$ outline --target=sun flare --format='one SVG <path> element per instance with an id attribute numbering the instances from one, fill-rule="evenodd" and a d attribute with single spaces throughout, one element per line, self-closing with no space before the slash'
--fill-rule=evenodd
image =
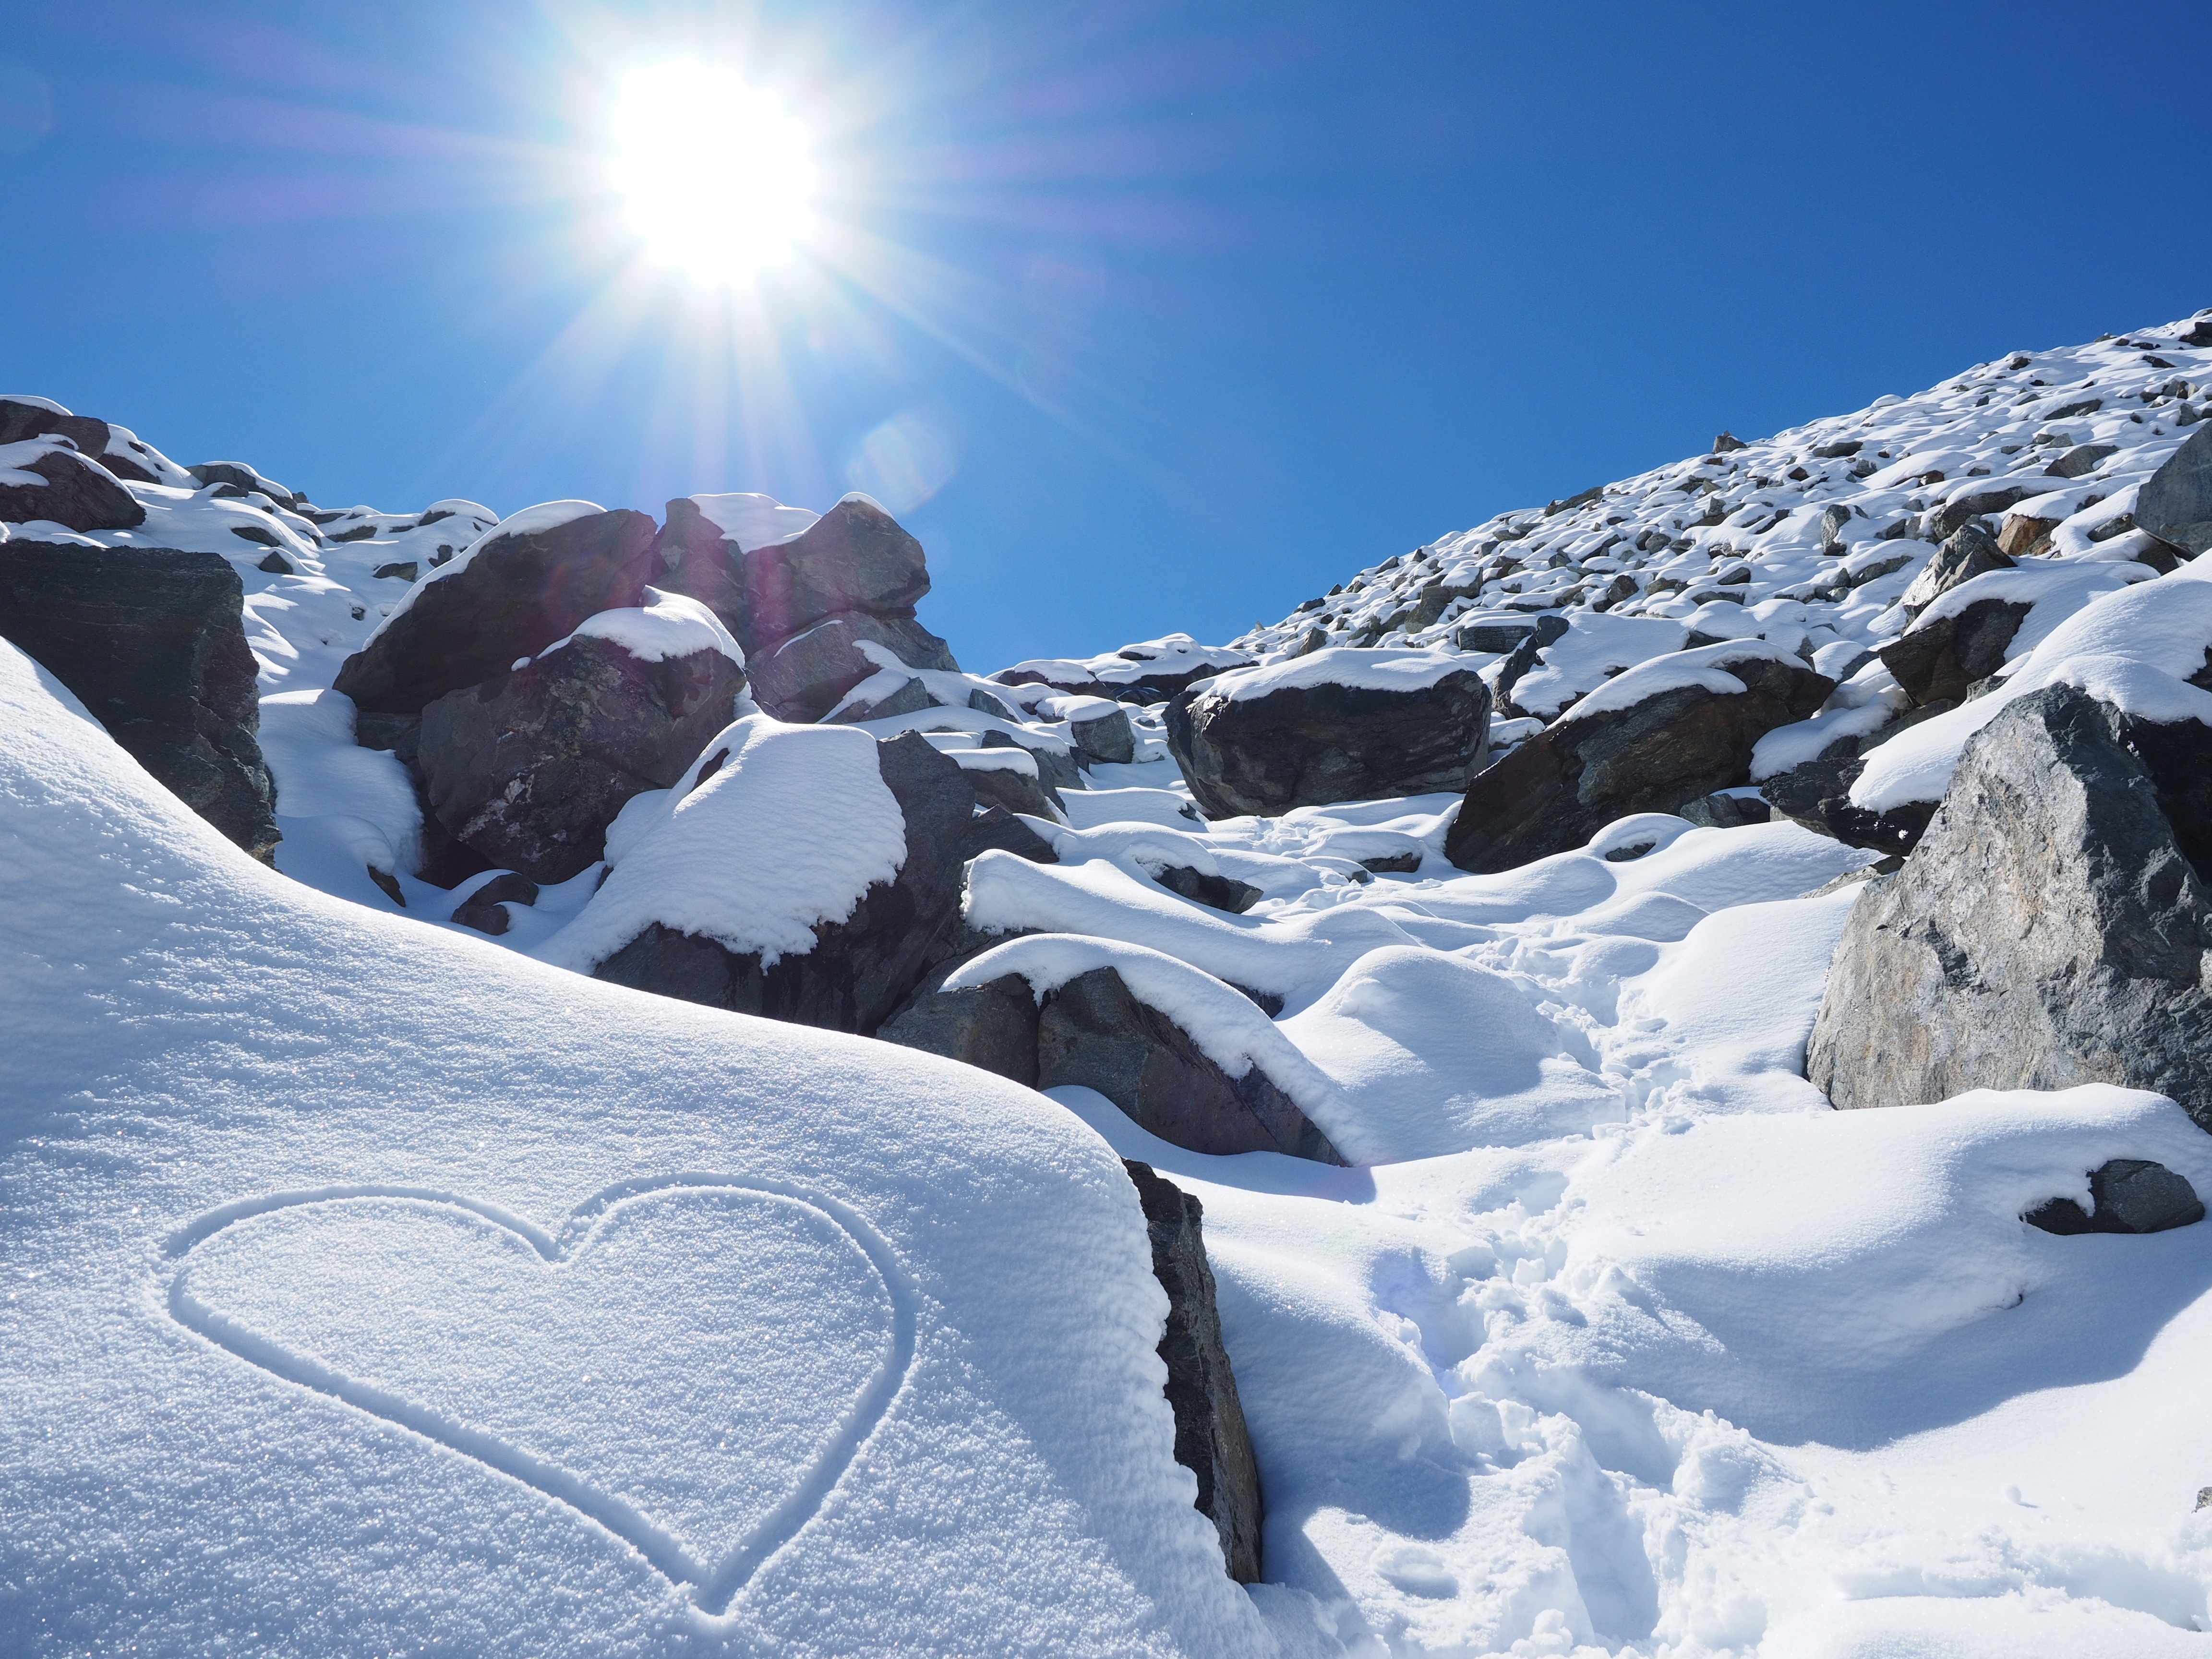
<path id="1" fill-rule="evenodd" d="M 681 62 L 634 72 L 623 83 L 615 112 L 616 177 L 632 223 L 654 257 L 708 282 L 739 282 L 787 255 L 811 229 L 816 174 L 806 134 L 771 95 L 749 86 L 731 70 Z"/>

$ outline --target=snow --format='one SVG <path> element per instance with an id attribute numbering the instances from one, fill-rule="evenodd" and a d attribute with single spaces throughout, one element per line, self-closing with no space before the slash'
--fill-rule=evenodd
<path id="1" fill-rule="evenodd" d="M 1384 651 L 1332 647 L 1261 668 L 1229 671 L 1217 677 L 1210 683 L 1209 694 L 1230 702 L 1254 701 L 1280 690 L 1307 690 L 1327 684 L 1400 693 L 1425 690 L 1450 673 L 1466 672 L 1469 665 L 1455 655 L 1426 651 Z"/>
<path id="2" fill-rule="evenodd" d="M 869 885 L 891 881 L 906 860 L 905 820 L 878 766 L 878 743 L 855 727 L 789 726 L 755 714 L 738 720 L 708 744 L 684 780 L 654 805 L 655 821 L 628 830 L 617 866 L 583 911 L 537 953 L 544 961 L 587 972 L 653 924 L 717 941 L 735 953 L 759 952 L 764 966 L 815 948 L 814 925 L 848 920 Z M 788 830 L 820 813 L 837 825 L 837 834 L 793 836 Z"/>
<path id="3" fill-rule="evenodd" d="M 574 632 L 537 653 L 541 657 L 579 637 L 603 638 L 620 646 L 631 656 L 641 662 L 657 662 L 685 657 L 703 651 L 717 651 L 741 667 L 744 661 L 744 652 L 715 613 L 702 602 L 690 597 L 647 587 L 647 605 L 598 613 L 579 624 Z"/>
<path id="4" fill-rule="evenodd" d="M 786 505 L 766 495 L 747 492 L 693 495 L 690 498 L 705 519 L 744 550 L 783 544 L 797 538 L 816 522 L 819 516 L 804 508 Z"/>
<path id="5" fill-rule="evenodd" d="M 318 1655 L 936 1651 L 1266 1655 L 1275 1648 L 1255 1603 L 1228 1580 L 1173 1446 L 1156 1346 L 1164 1310 L 1133 1189 L 1103 1142 L 1064 1109 L 1012 1085 L 905 1050 L 635 994 L 319 894 L 250 861 L 155 785 L 11 648 L 0 647 L 0 817 L 12 951 L 0 957 L 9 1084 L 0 1107 L 0 1629 L 11 1652 L 120 1651 L 148 1641 L 179 1656 L 262 1648 Z"/>
<path id="6" fill-rule="evenodd" d="M 390 875 L 415 866 L 422 828 L 421 811 L 405 768 L 389 752 L 356 746 L 354 705 L 341 693 L 324 690 L 276 693 L 262 701 L 259 744 L 276 787 L 276 821 L 285 838 L 277 849 L 277 868 L 319 886 L 306 861 L 334 842 L 343 850 L 349 866 L 371 867 Z"/>

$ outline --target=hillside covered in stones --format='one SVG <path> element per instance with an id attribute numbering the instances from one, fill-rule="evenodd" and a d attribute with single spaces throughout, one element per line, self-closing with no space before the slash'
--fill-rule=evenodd
<path id="1" fill-rule="evenodd" d="M 305 1650 L 1829 1654 L 2188 1651 L 2212 1621 L 2212 1449 L 2188 1381 L 2212 1356 L 2201 1194 L 2212 1180 L 2212 313 L 2076 347 L 2009 353 L 1936 386 L 1447 534 L 1219 647 L 1173 630 L 1104 655 L 963 666 L 930 625 L 925 550 L 866 495 L 811 509 L 728 492 L 641 507 L 324 507 L 236 460 L 179 465 L 135 432 L 27 395 L 0 400 L 0 658 L 12 729 L 0 792 L 18 941 L 4 959 L 19 1114 L 0 1152 L 21 1279 L 7 1381 L 23 1431 L 0 1456 L 0 1629 L 27 1652 L 111 1649 L 150 1605 L 194 1653 L 254 1621 Z"/>

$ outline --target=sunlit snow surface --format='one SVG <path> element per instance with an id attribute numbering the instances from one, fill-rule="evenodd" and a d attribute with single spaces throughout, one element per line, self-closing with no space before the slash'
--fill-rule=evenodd
<path id="1" fill-rule="evenodd" d="M 967 920 L 1035 933 L 971 969 L 1057 979 L 1111 962 L 1230 1070 L 1266 1066 L 1360 1168 L 1179 1152 L 1084 1090 L 1036 1095 L 890 1048 L 628 995 L 543 965 L 670 905 L 791 931 L 878 872 L 881 824 L 842 851 L 792 837 L 877 803 L 843 733 L 740 722 L 756 775 L 639 798 L 609 836 L 615 878 L 587 870 L 488 939 L 445 921 L 460 898 L 405 875 L 413 807 L 395 764 L 346 746 L 351 711 L 319 690 L 405 585 L 368 572 L 440 528 L 361 510 L 376 544 L 301 544 L 299 574 L 271 577 L 221 542 L 236 505 L 177 493 L 168 524 L 230 554 L 246 578 L 289 873 L 382 917 L 289 888 L 234 856 L 82 726 L 9 682 L 38 744 L 6 750 L 10 921 L 37 943 L 9 963 L 9 1357 L 0 1397 L 0 1630 L 33 1651 L 110 1648 L 158 1613 L 168 1650 L 203 1651 L 250 1628 L 310 1651 L 1014 1651 L 2078 1656 L 2197 1653 L 2212 1621 L 2211 1434 L 2198 1398 L 2212 1356 L 2212 1234 L 2054 1238 L 2017 1218 L 2112 1157 L 2153 1158 L 2212 1190 L 2212 1141 L 2158 1097 L 2101 1087 L 1836 1114 L 1799 1073 L 1829 957 L 1871 856 L 1784 823 L 1720 831 L 1652 814 L 1610 825 L 1585 848 L 1482 878 L 1443 863 L 1449 795 L 1200 823 L 1152 714 L 1137 718 L 1138 759 L 1066 792 L 1054 866 L 988 853 L 971 867 Z M 1964 740 L 2018 690 L 2063 678 L 2162 718 L 2212 717 L 2212 697 L 2185 684 L 2212 635 L 2212 586 L 2193 565 L 2153 582 L 2109 525 L 2197 415 L 2212 360 L 2163 330 L 1987 365 L 1927 392 L 1623 483 L 1581 507 L 1518 513 L 1364 574 L 1348 592 L 1238 642 L 1284 684 L 1330 671 L 1307 637 L 1403 647 L 1401 678 L 1498 660 L 1444 644 L 1464 624 L 1557 608 L 1572 628 L 1514 695 L 1542 718 L 1778 652 L 1854 676 L 1819 716 L 1761 744 L 1760 776 L 1880 721 L 1902 695 L 1859 654 L 1905 625 L 1899 599 L 1933 547 L 1878 532 L 1954 495 L 2033 478 L 2056 556 L 1983 581 L 2033 603 L 2006 686 L 1877 750 L 1857 793 L 1875 806 L 1939 794 Z M 1196 1191 L 1267 1502 L 1264 1588 L 1226 1590 L 1167 1456 L 1141 1243 L 1107 1146 Z M 928 674 L 948 708 L 868 724 L 979 758 L 994 733 L 1060 755 L 1091 701 Z M 684 1398 L 685 1375 L 711 1376 L 781 1486 L 725 1455 L 641 1454 L 635 1401 Z M 877 1236 L 913 1278 L 916 1357 L 849 1473 L 794 1449 L 837 1443 L 899 1353 L 902 1282 L 870 1253 Z M 641 1291 L 623 1249 L 704 1273 L 733 1225 L 752 1243 L 696 1297 Z M 1261 890 L 1242 916 L 1194 905 L 1155 879 L 1181 866 Z M 579 1379 L 625 1378 L 616 1409 L 508 1355 L 538 1342 Z M 1413 620 L 1425 589 L 1461 583 L 1511 546 L 1525 567 Z M 821 1488 L 819 1515 L 761 1564 L 769 1513 Z M 2042 469 L 2093 441 L 2116 453 L 2072 480 Z M 1820 552 L 1820 513 L 1850 507 L 1838 555 Z M 1129 678 L 1141 665 L 1099 658 L 1060 677 Z M 1826 598 L 1835 571 L 1899 568 Z M 732 1328 L 764 1352 L 750 1371 L 726 1352 Z M 387 1310 L 362 1280 L 416 1285 Z M 605 1286 L 579 1316 L 555 1285 Z M 406 918 L 368 876 L 397 871 Z M 985 689 L 1015 720 L 963 706 Z"/>

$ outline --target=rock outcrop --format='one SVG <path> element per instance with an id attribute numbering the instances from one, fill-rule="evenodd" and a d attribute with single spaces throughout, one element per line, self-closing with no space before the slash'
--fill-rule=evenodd
<path id="1" fill-rule="evenodd" d="M 11 539 L 0 544 L 0 631 L 62 682 L 149 773 L 235 844 L 267 863 L 281 838 L 274 820 L 276 792 L 258 745 L 258 670 L 243 631 L 241 579 L 218 554 L 154 549 L 109 549 Z"/>
<path id="2" fill-rule="evenodd" d="M 146 510 L 112 473 L 66 444 L 35 439 L 0 447 L 0 521 L 13 523 L 51 522 L 79 532 L 132 528 L 145 522 Z"/>
<path id="3" fill-rule="evenodd" d="M 431 808 L 449 834 L 491 861 L 544 883 L 563 882 L 601 857 L 605 830 L 624 803 L 644 790 L 673 786 L 710 738 L 728 724 L 744 673 L 723 652 L 709 648 L 662 660 L 642 660 L 614 640 L 580 635 L 517 671 L 437 698 L 423 709 L 416 759 Z"/>
<path id="4" fill-rule="evenodd" d="M 2204 1218 L 2205 1207 L 2185 1177 L 2153 1161 L 2113 1158 L 2088 1174 L 2092 1208 L 2086 1213 L 2074 1198 L 2054 1198 L 2023 1214 L 2022 1220 L 2043 1231 L 2061 1235 L 2078 1235 L 2094 1232 L 2142 1235 L 2192 1224 Z"/>
<path id="5" fill-rule="evenodd" d="M 1457 867 L 1479 873 L 1503 870 L 1578 846 L 1616 818 L 1645 811 L 1670 812 L 1687 800 L 1747 783 L 1753 748 L 1769 730 L 1811 716 L 1834 689 L 1834 683 L 1771 644 L 1747 641 L 1687 651 L 1632 671 L 1595 692 L 1473 780 L 1445 840 L 1445 854 Z"/>
<path id="6" fill-rule="evenodd" d="M 1862 757 L 1837 756 L 1808 761 L 1761 784 L 1760 795 L 1775 811 L 1801 825 L 1847 843 L 1899 855 L 1911 851 L 1924 832 L 1936 811 L 1936 802 L 1908 802 L 1880 813 L 1856 805 L 1850 799 L 1850 790 L 1867 764 Z"/>
<path id="7" fill-rule="evenodd" d="M 1993 597 L 1979 599 L 1941 615 L 1923 615 L 1905 634 L 1879 648 L 1875 653 L 1916 706 L 1961 700 L 1974 684 L 2002 667 L 2006 651 L 2033 607 L 2032 602 Z"/>
<path id="8" fill-rule="evenodd" d="M 2124 716 L 2070 685 L 2055 685 L 2015 700 L 1969 741 L 1929 830 L 1901 871 L 1872 883 L 1855 907 L 1837 950 L 1808 1050 L 1808 1076 L 1843 1109 L 1936 1101 L 1976 1088 L 2057 1088 L 2105 1081 L 2165 1092 L 2212 1128 L 2212 1001 L 2203 977 L 2212 925 L 2203 872 L 2212 863 L 2212 730 L 2190 720 L 2163 726 Z"/>
<path id="9" fill-rule="evenodd" d="M 1240 676 L 1231 674 L 1170 699 L 1165 714 L 1169 745 L 1201 810 L 1210 817 L 1280 814 L 1299 806 L 1464 789 L 1487 762 L 1491 695 L 1473 667 L 1452 669 L 1401 689 L 1386 687 L 1366 659 L 1393 666 L 1412 653 L 1346 649 L 1305 659 L 1343 677 L 1293 682 L 1255 694 L 1239 695 Z"/>
<path id="10" fill-rule="evenodd" d="M 846 920 L 817 926 L 814 949 L 764 963 L 759 952 L 737 953 L 713 940 L 653 923 L 596 967 L 596 978 L 715 1006 L 840 1030 L 872 1034 L 921 981 L 939 938 L 957 921 L 962 862 L 975 802 L 958 768 L 914 732 L 878 744 L 878 764 L 905 821 L 905 854 L 894 879 L 868 886 Z"/>
<path id="11" fill-rule="evenodd" d="M 1124 1160 L 1145 1215 L 1155 1274 L 1170 1300 L 1169 1312 L 1158 1351 L 1168 1373 L 1165 1392 L 1175 1421 L 1175 1457 L 1197 1478 L 1196 1507 L 1217 1528 L 1229 1577 L 1243 1584 L 1261 1581 L 1262 1502 L 1257 1467 L 1229 1357 L 1222 1342 L 1214 1281 L 1203 1243 L 1201 1203 L 1141 1162 Z"/>
<path id="12" fill-rule="evenodd" d="M 2212 550 L 2212 425 L 2201 426 L 2140 488 L 2133 514 L 2136 525 L 2158 539 L 2193 556 Z"/>
<path id="13" fill-rule="evenodd" d="M 810 723 L 822 719 L 848 691 L 884 666 L 860 648 L 863 642 L 873 645 L 909 667 L 957 672 L 957 664 L 946 644 L 910 616 L 882 616 L 856 611 L 836 614 L 817 621 L 801 633 L 747 657 L 754 696 L 766 712 L 793 723 Z"/>
<path id="14" fill-rule="evenodd" d="M 495 679 L 599 612 L 637 605 L 658 569 L 654 522 L 647 514 L 625 510 L 586 513 L 538 528 L 523 514 L 517 528 L 495 533 L 410 589 L 404 604 L 340 669 L 333 685 L 366 713 L 414 714 L 442 696 Z"/>
<path id="15" fill-rule="evenodd" d="M 1978 525 L 1968 523 L 1949 533 L 1898 601 L 1907 611 L 1917 614 L 1946 593 L 1981 574 L 2015 567 L 2014 559 L 2002 550 L 1995 539 Z"/>

